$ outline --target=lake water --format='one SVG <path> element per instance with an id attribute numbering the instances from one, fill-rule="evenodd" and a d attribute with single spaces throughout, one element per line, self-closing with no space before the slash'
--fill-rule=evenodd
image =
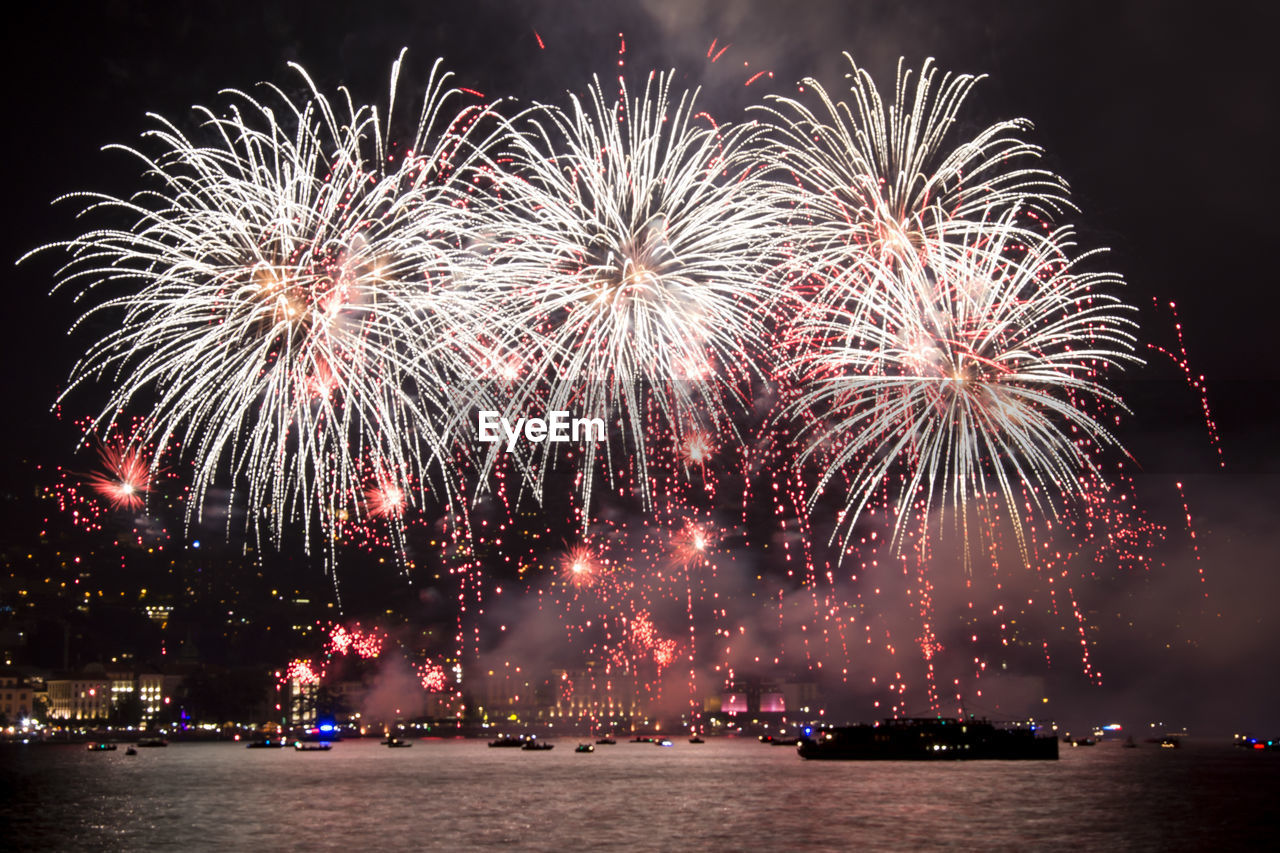
<path id="1" fill-rule="evenodd" d="M 488 748 L 483 741 L 416 741 L 412 749 L 388 749 L 371 740 L 340 742 L 328 753 L 244 749 L 243 744 L 176 743 L 165 749 L 88 753 L 83 746 L 0 746 L 0 848 L 55 850 L 203 850 L 382 849 L 651 850 L 941 849 L 1020 850 L 1206 850 L 1274 848 L 1280 825 L 1280 753 L 1247 753 L 1227 745 L 1190 743 L 1180 750 L 1122 749 L 1116 744 L 1064 750 L 1059 762 L 868 763 L 803 761 L 790 749 L 744 740 L 658 746 L 621 742 L 589 754 L 574 754 L 575 739 L 562 738 L 550 753 Z"/>

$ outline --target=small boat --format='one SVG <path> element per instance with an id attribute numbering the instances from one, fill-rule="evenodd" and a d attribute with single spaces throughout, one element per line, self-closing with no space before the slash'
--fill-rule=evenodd
<path id="1" fill-rule="evenodd" d="M 125 755 L 130 756 L 135 756 L 138 754 L 137 750 L 134 746 L 130 746 L 125 750 Z"/>
<path id="2" fill-rule="evenodd" d="M 97 742 L 91 742 L 87 744 L 87 751 L 117 751 L 117 745 L 113 743 Z"/>
<path id="3" fill-rule="evenodd" d="M 144 748 L 150 748 L 167 747 L 169 744 L 167 740 L 163 738 L 145 738 L 138 741 L 137 746 Z"/>
<path id="4" fill-rule="evenodd" d="M 673 747 L 673 742 L 668 739 L 663 739 L 661 740 L 654 740 L 655 745 L 662 747 Z"/>
<path id="5" fill-rule="evenodd" d="M 629 742 L 634 743 L 654 743 L 656 740 L 653 736 L 642 736 L 638 735 Z"/>
<path id="6" fill-rule="evenodd" d="M 285 739 L 269 737 L 252 741 L 245 746 L 249 749 L 275 749 L 282 748 L 287 745 Z"/>
<path id="7" fill-rule="evenodd" d="M 488 746 L 492 748 L 516 748 L 521 747 L 524 743 L 523 738 L 508 736 L 503 736 L 489 742 Z"/>
<path id="8" fill-rule="evenodd" d="M 546 742 L 540 742 L 536 740 L 530 740 L 525 742 L 521 748 L 524 751 L 546 751 L 554 748 L 554 744 Z"/>
<path id="9" fill-rule="evenodd" d="M 310 742 L 296 741 L 294 744 L 295 751 L 302 752 L 319 752 L 328 751 L 332 748 L 332 744 L 328 742 Z"/>
<path id="10" fill-rule="evenodd" d="M 594 753 L 594 745 L 587 743 L 577 744 L 575 751 L 577 753 Z"/>
<path id="11" fill-rule="evenodd" d="M 389 737 L 380 743 L 390 748 L 406 748 L 414 746 L 411 741 L 407 741 L 398 737 Z"/>
<path id="12" fill-rule="evenodd" d="M 775 746 L 797 746 L 800 742 L 800 738 L 796 737 L 787 737 L 767 735 L 763 735 L 759 737 L 759 742 Z"/>
<path id="13" fill-rule="evenodd" d="M 604 737 L 597 740 L 596 743 L 598 745 L 616 745 L 616 740 L 610 737 Z"/>
<path id="14" fill-rule="evenodd" d="M 697 735 L 693 735 L 687 740 L 691 744 L 704 744 L 705 740 Z"/>

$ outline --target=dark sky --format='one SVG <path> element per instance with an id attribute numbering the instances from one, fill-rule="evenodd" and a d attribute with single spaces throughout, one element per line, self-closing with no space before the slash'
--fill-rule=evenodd
<path id="1" fill-rule="evenodd" d="M 1275 281 L 1277 75 L 1274 56 L 1280 9 L 1271 3 L 907 2 L 699 2 L 663 0 L 611 4 L 589 0 L 222 4 L 110 0 L 92 4 L 38 3 L 6 13 L 4 179 L 8 211 L 0 256 L 9 265 L 31 247 L 77 233 L 70 206 L 49 208 L 50 199 L 76 189 L 128 193 L 137 171 L 127 158 L 98 150 L 107 143 L 135 141 L 150 110 L 183 122 L 192 103 L 215 104 L 219 88 L 249 89 L 260 81 L 297 85 L 285 62 L 302 62 L 324 90 L 345 82 L 359 99 L 385 98 L 388 67 L 403 45 L 411 51 L 403 85 L 418 84 L 438 55 L 458 74 L 458 83 L 492 95 L 560 101 L 566 89 L 581 90 L 591 72 L 614 73 L 620 31 L 626 34 L 628 72 L 671 67 L 704 88 L 704 107 L 731 121 L 751 99 L 811 74 L 839 89 L 845 49 L 887 84 L 900 54 L 914 65 L 933 55 L 945 69 L 990 74 L 966 108 L 974 123 L 1021 115 L 1036 122 L 1032 139 L 1047 150 L 1049 166 L 1069 179 L 1082 212 L 1077 221 L 1086 243 L 1112 247 L 1111 263 L 1129 280 L 1129 300 L 1143 309 L 1144 340 L 1173 342 L 1171 316 L 1147 310 L 1154 301 L 1177 300 L 1193 371 L 1208 376 L 1209 398 L 1222 432 L 1226 469 L 1218 470 L 1195 398 L 1157 353 L 1122 385 L 1135 413 L 1123 436 L 1154 488 L 1166 478 L 1187 478 L 1193 514 L 1207 533 L 1208 570 L 1237 626 L 1219 645 L 1276 670 L 1273 573 L 1280 567 L 1278 425 L 1280 289 Z M 67 296 L 47 297 L 55 266 L 52 256 L 7 269 L 4 443 L 8 457 L 60 462 L 69 449 L 47 412 L 85 339 L 65 337 L 76 312 Z M 1252 713 L 1276 721 L 1274 689 L 1250 689 Z M 713 38 L 733 46 L 714 67 L 704 56 Z M 741 83 L 753 70 L 773 70 L 774 78 L 748 89 Z M 1127 658 L 1117 666 L 1138 672 L 1143 661 Z M 1205 686 L 1222 672 L 1201 666 Z"/>

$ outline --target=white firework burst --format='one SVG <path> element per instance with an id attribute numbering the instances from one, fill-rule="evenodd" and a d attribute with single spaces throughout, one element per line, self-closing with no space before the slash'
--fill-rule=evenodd
<path id="1" fill-rule="evenodd" d="M 900 59 L 892 101 L 882 96 L 870 74 L 845 53 L 850 65 L 850 102 L 834 100 L 819 82 L 809 77 L 802 82 L 818 102 L 814 109 L 798 98 L 771 96 L 769 105 L 757 108 L 772 123 L 777 166 L 790 174 L 793 191 L 788 193 L 798 221 L 793 263 L 803 276 L 816 275 L 821 287 L 814 299 L 848 307 L 863 277 L 861 266 L 881 264 L 897 256 L 906 258 L 1012 206 L 1043 216 L 1071 209 L 1066 183 L 1054 173 L 1034 166 L 1041 150 L 1021 137 L 1032 125 L 1022 118 L 999 121 L 967 136 L 960 123 L 960 109 L 981 76 L 943 73 L 928 59 L 916 75 Z"/>
<path id="2" fill-rule="evenodd" d="M 927 241 L 918 252 L 863 267 L 868 274 L 857 308 L 810 313 L 794 331 L 807 345 L 788 367 L 799 385 L 790 410 L 810 439 L 802 459 L 820 467 L 810 504 L 838 480 L 847 484 L 843 522 L 847 535 L 864 509 L 882 492 L 896 496 L 895 539 L 909 518 L 926 518 L 933 509 L 955 512 L 967 542 L 969 504 L 1000 496 L 1021 543 L 1020 505 L 1029 504 L 1053 514 L 1059 497 L 1080 494 L 1084 482 L 1100 476 L 1089 450 L 1116 443 L 1092 412 L 1098 402 L 1122 408 L 1121 400 L 1102 383 L 1107 370 L 1135 362 L 1132 311 L 1113 292 L 1124 282 L 1114 273 L 1086 271 L 1092 252 L 1078 253 L 1068 226 L 1034 238 L 1016 223 L 1016 210 L 953 230 L 951 242 Z"/>
<path id="3" fill-rule="evenodd" d="M 512 408 L 523 408 L 535 394 L 541 407 L 604 419 L 611 427 L 604 460 L 611 477 L 631 465 L 638 489 L 648 500 L 650 443 L 658 436 L 674 448 L 689 434 L 715 428 L 732 429 L 728 413 L 746 397 L 745 384 L 764 373 L 758 361 L 767 350 L 766 308 L 774 297 L 768 281 L 777 221 L 757 145 L 761 128 L 754 125 L 718 126 L 695 106 L 697 91 L 672 95 L 670 74 L 650 74 L 642 93 L 629 100 L 622 80 L 618 101 L 607 98 L 597 78 L 585 100 L 573 96 L 568 110 L 539 105 L 512 122 L 510 163 L 499 175 L 490 214 L 506 242 L 490 273 L 502 282 L 503 317 L 532 356 L 527 360 L 546 381 L 514 396 Z M 589 505 L 597 450 L 590 444 L 580 456 L 584 504 Z M 543 443 L 526 466 L 539 481 L 553 461 L 554 447 Z"/>
<path id="4" fill-rule="evenodd" d="M 127 410 L 142 413 L 156 447 L 176 446 L 195 465 L 187 520 L 198 518 L 214 483 L 228 482 L 233 505 L 243 498 L 251 529 L 278 542 L 288 526 L 301 525 L 305 544 L 317 530 L 331 543 L 343 518 L 361 511 L 371 472 L 409 499 L 411 487 L 433 488 L 446 501 L 454 492 L 456 432 L 462 422 L 455 400 L 475 398 L 461 387 L 488 346 L 476 322 L 483 314 L 471 284 L 482 261 L 466 247 L 474 224 L 460 177 L 475 151 L 466 140 L 479 109 L 444 112 L 456 96 L 436 61 L 413 136 L 400 148 L 387 141 L 403 53 L 393 66 L 388 114 L 355 104 L 343 89 L 337 109 L 296 65 L 310 92 L 296 103 L 273 85 L 265 101 L 234 90 L 224 113 L 198 106 L 198 140 L 159 116 L 139 148 L 115 146 L 142 161 L 151 187 L 128 199 L 77 193 L 88 214 L 130 218 L 128 227 L 104 227 L 57 246 L 71 253 L 56 286 L 77 288 L 79 300 L 95 300 L 77 325 L 102 332 L 74 369 L 70 389 L 106 379 L 112 390 L 96 421 L 102 430 Z"/>

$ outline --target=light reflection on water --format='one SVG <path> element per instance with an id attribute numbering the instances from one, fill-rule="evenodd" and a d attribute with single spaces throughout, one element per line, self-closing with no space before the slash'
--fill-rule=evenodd
<path id="1" fill-rule="evenodd" d="M 90 754 L 81 746 L 0 748 L 0 848 L 53 850 L 328 849 L 754 850 L 829 849 L 1065 849 L 1199 850 L 1269 847 L 1280 824 L 1280 753 L 1246 754 L 1226 746 L 1192 744 L 1180 750 L 1125 750 L 1114 744 L 1064 751 L 1060 762 L 883 763 L 802 761 L 791 748 L 718 740 L 666 749 L 625 742 L 576 755 L 572 738 L 562 738 L 550 753 L 488 748 L 483 741 L 417 741 L 412 749 L 386 749 L 373 739 L 338 743 L 331 752 L 302 754 L 289 750 L 246 750 L 242 744 L 174 744 L 165 749 Z"/>

